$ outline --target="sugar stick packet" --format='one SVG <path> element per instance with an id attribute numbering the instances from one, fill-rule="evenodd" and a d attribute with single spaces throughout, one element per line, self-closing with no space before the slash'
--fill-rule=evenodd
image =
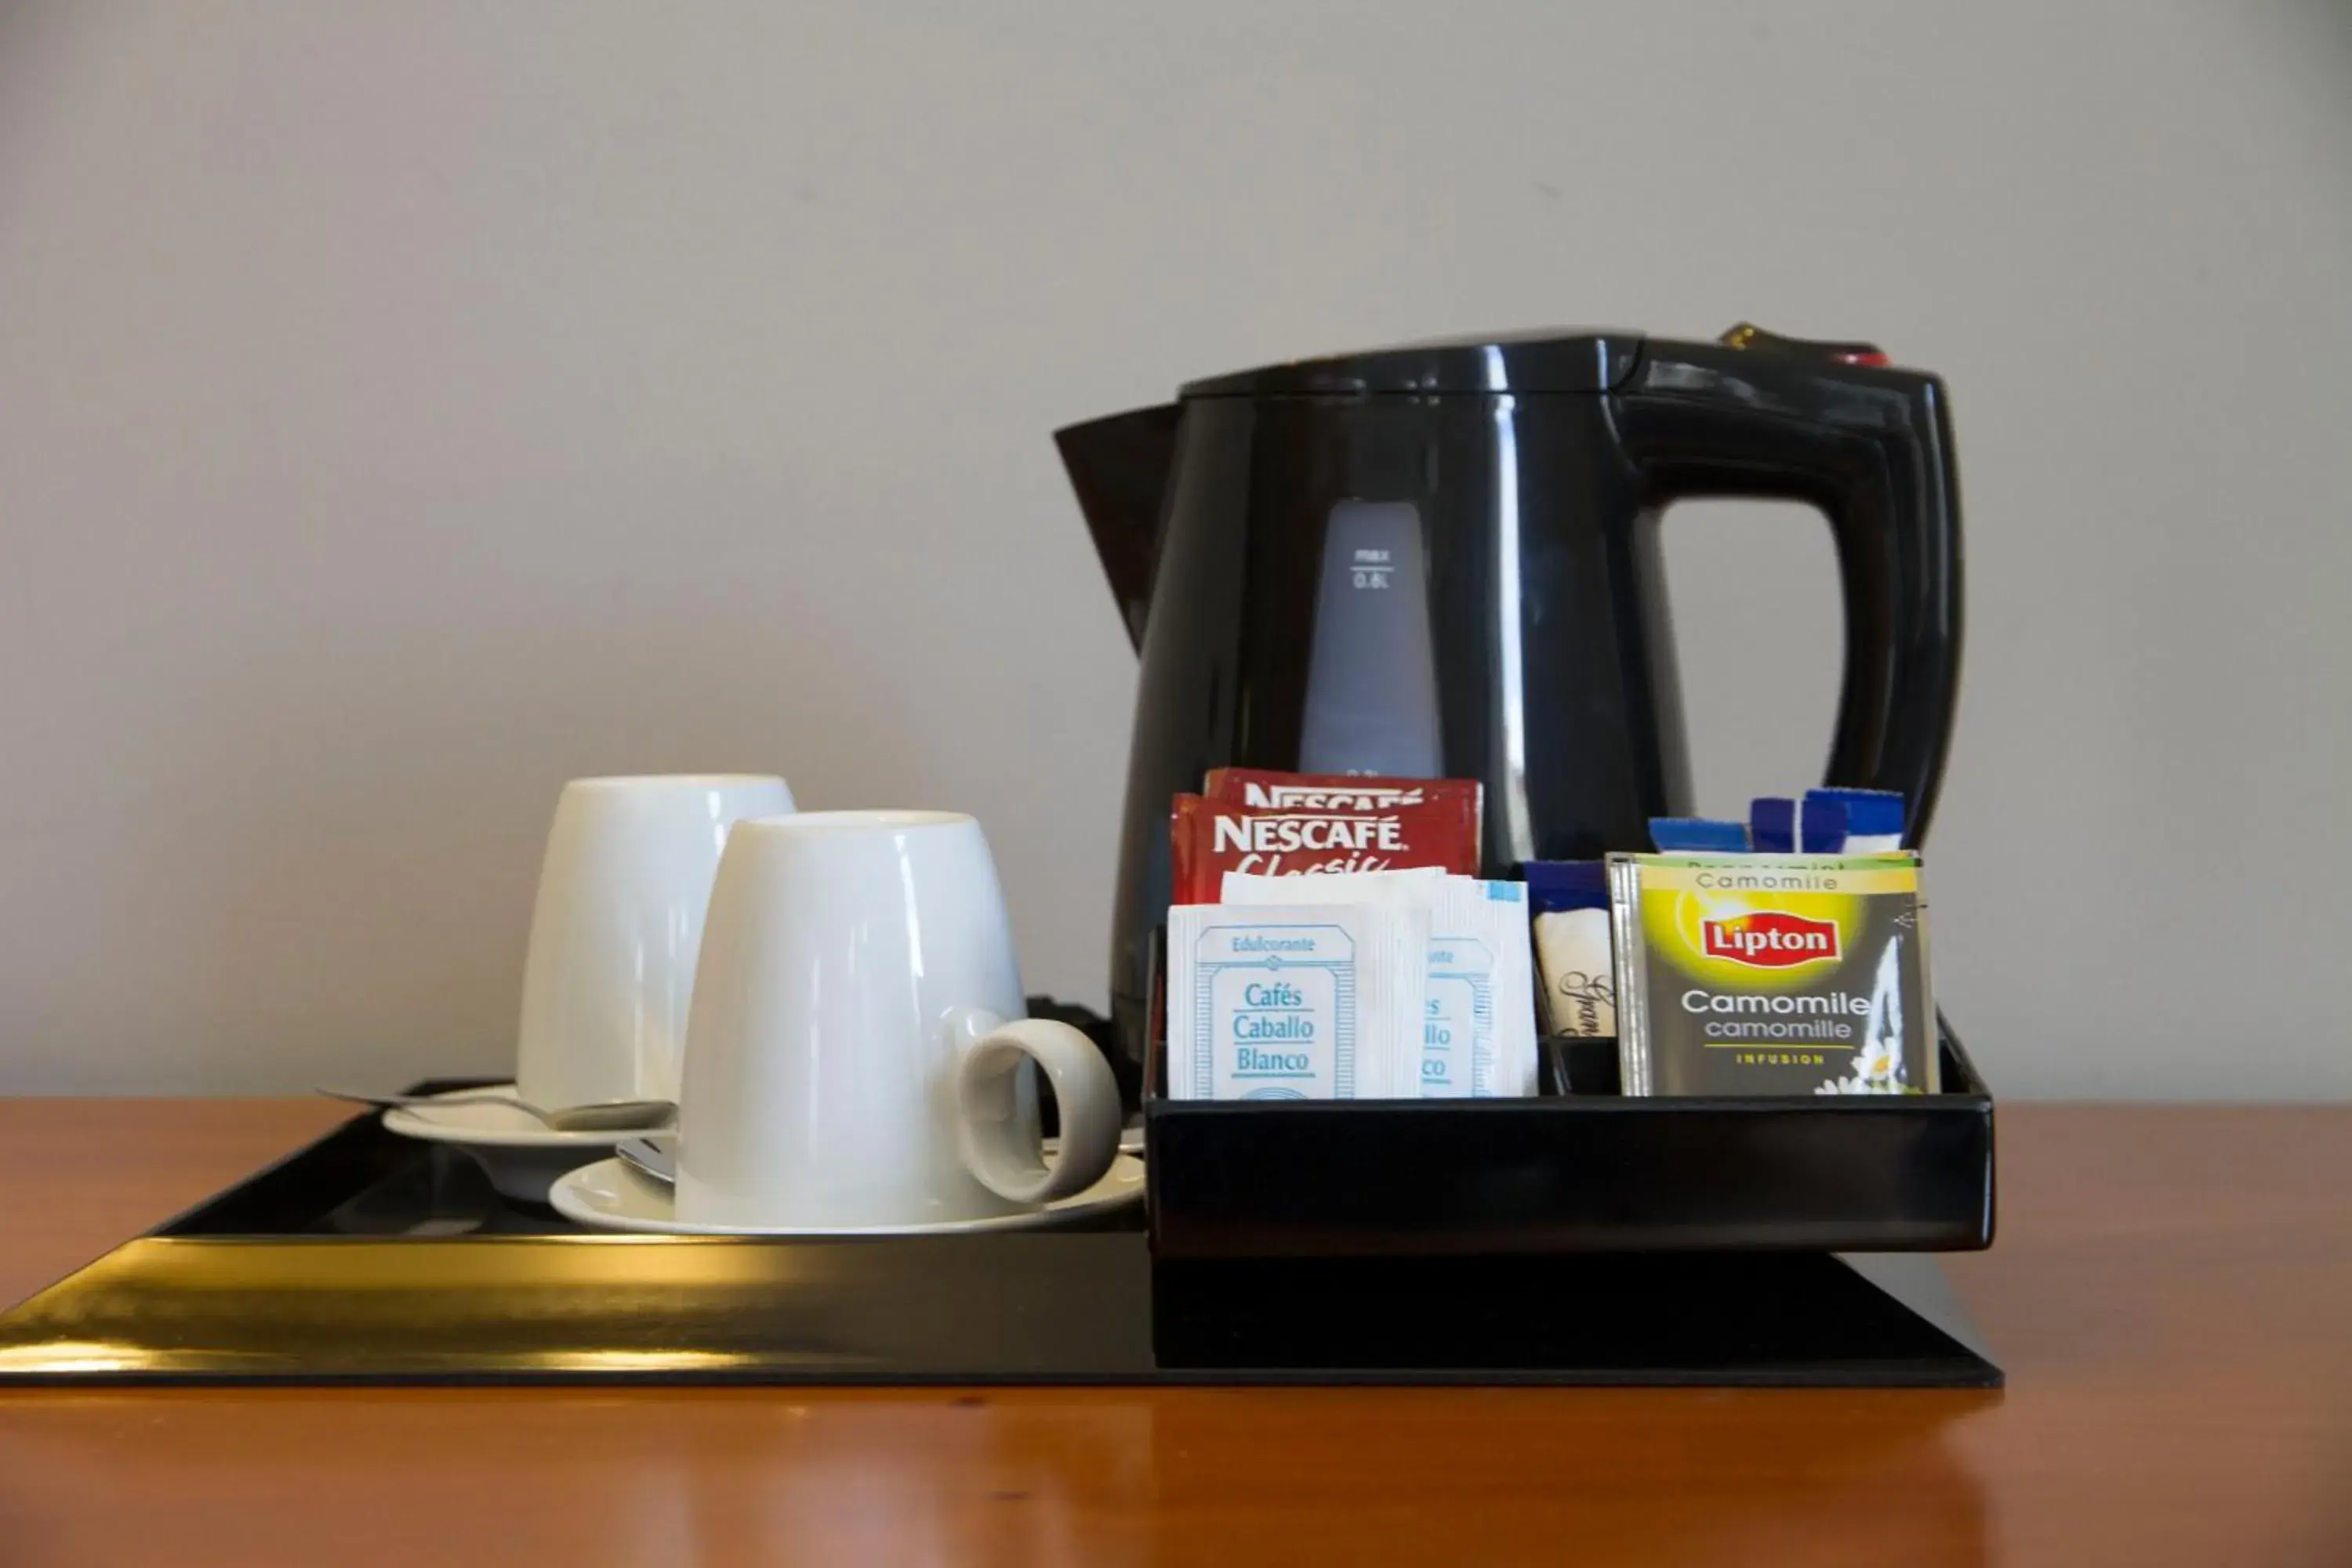
<path id="1" fill-rule="evenodd" d="M 1171 908 L 1168 926 L 1167 1082 L 1171 1098 L 1234 1100 L 1384 1099 L 1411 1094 L 1424 1005 L 1428 910 L 1408 902 L 1254 907 L 1192 903 Z"/>
<path id="2" fill-rule="evenodd" d="M 1617 1032 L 1616 986 L 1607 871 L 1601 860 L 1584 861 L 1529 861 L 1523 867 L 1533 919 L 1533 932 L 1544 1026 L 1549 1033 L 1590 1037 L 1614 1037 Z"/>

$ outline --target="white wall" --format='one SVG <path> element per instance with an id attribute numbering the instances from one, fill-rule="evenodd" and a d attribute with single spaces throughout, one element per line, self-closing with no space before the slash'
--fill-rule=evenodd
<path id="1" fill-rule="evenodd" d="M 781 768 L 807 805 L 948 804 L 983 816 L 1006 871 L 1032 985 L 1098 1003 L 1132 666 L 1047 439 L 1055 424 L 1158 398 L 1182 378 L 1277 357 L 1458 330 L 1580 321 L 1705 336 L 1744 316 L 1797 334 L 1872 336 L 1951 382 L 1968 506 L 1970 635 L 1965 709 L 1932 858 L 1942 993 L 1999 1089 L 2017 1095 L 2352 1096 L 2334 915 L 2352 849 L 2344 691 L 2352 484 L 2352 45 L 2344 7 L 2138 0 L 1884 5 L 635 4 L 0 4 L 0 1090 L 274 1090 L 498 1068 L 509 1051 L 526 919 L 548 807 L 565 776 L 615 770 Z M 1706 805 L 1803 784 L 1825 747 L 1838 651 L 1824 531 L 1798 514 L 1717 506 L 1676 520 L 1673 551 Z"/>

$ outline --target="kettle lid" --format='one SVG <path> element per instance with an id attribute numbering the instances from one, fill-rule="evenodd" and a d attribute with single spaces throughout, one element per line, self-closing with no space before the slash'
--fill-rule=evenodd
<path id="1" fill-rule="evenodd" d="M 1519 333 L 1471 335 L 1283 363 L 1194 381 L 1181 387 L 1184 398 L 1398 394 L 1598 393 L 1612 389 L 1629 376 L 1639 359 L 1644 335 L 1630 331 L 1553 329 Z"/>

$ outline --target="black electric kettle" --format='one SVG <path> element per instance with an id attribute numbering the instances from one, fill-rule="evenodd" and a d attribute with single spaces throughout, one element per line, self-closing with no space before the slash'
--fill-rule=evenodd
<path id="1" fill-rule="evenodd" d="M 1959 519 L 1945 390 L 1934 375 L 1894 368 L 1869 345 L 1794 341 L 1741 326 L 1712 344 L 1602 331 L 1449 341 L 1281 364 L 1189 384 L 1176 403 L 1070 426 L 1055 437 L 1141 665 L 1118 888 L 1112 990 L 1117 1068 L 1131 1100 L 1140 1080 L 1152 935 L 1170 901 L 1170 801 L 1219 765 L 1483 780 L 1485 872 L 1509 877 L 1522 861 L 1647 847 L 1647 818 L 1690 812 L 1691 785 L 1656 525 L 1668 502 L 1709 495 L 1804 500 L 1826 512 L 1834 532 L 1847 626 L 1843 689 L 1827 764 L 1828 783 L 1902 791 L 1914 842 L 1925 831 L 1944 763 L 1955 706 L 1960 644 Z"/>

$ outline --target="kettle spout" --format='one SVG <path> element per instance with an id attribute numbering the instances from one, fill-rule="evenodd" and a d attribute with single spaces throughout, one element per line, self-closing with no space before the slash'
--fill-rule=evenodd
<path id="1" fill-rule="evenodd" d="M 1118 609 L 1136 647 L 1140 650 L 1155 568 L 1158 533 L 1162 500 L 1174 458 L 1181 405 L 1171 404 L 1092 420 L 1056 431 L 1055 438 Z"/>

